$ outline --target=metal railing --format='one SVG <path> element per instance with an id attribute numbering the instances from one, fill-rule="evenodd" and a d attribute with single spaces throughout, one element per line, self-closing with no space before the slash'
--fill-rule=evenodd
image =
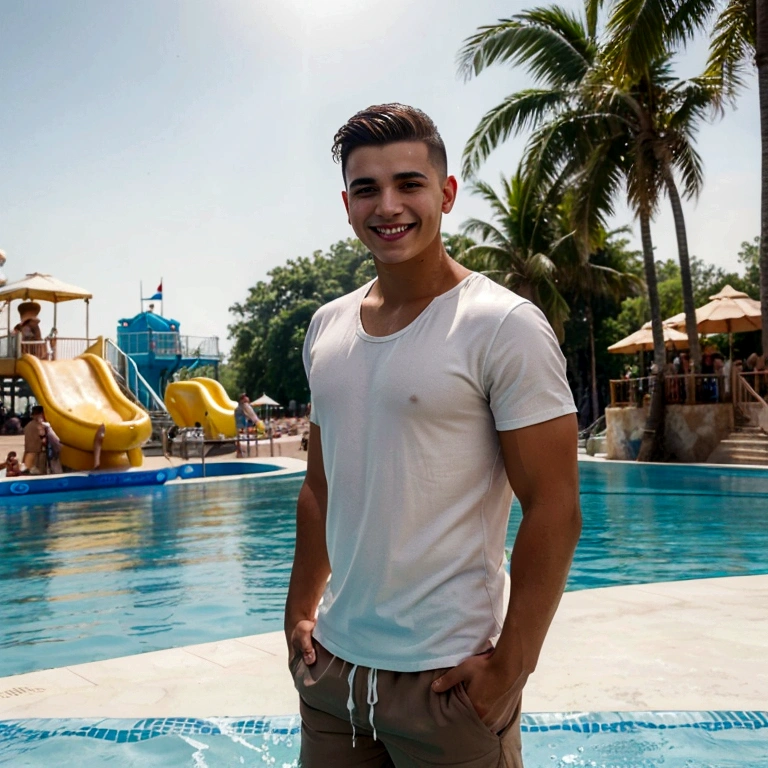
<path id="1" fill-rule="evenodd" d="M 5 359 L 11 358 L 14 359 L 18 357 L 17 346 L 18 336 L 5 335 L 7 336 L 0 337 L 0 358 Z"/>
<path id="2" fill-rule="evenodd" d="M 108 338 L 105 342 L 105 359 L 112 368 L 118 381 L 122 381 L 127 390 L 131 392 L 140 404 L 149 410 L 168 412 L 165 403 L 141 374 L 135 362 L 121 349 Z"/>
<path id="3" fill-rule="evenodd" d="M 163 332 L 148 331 L 132 333 L 119 333 L 118 342 L 121 349 L 128 355 L 132 355 L 152 353 L 161 357 L 199 357 L 219 360 L 220 356 L 218 337 L 206 337 L 184 336 L 171 332 Z"/>
<path id="4" fill-rule="evenodd" d="M 23 341 L 19 335 L 13 335 L 0 338 L 0 358 L 17 358 L 24 354 L 30 354 L 42 360 L 70 360 L 79 357 L 93 344 L 95 340 L 78 337 L 50 337 L 41 340 Z"/>

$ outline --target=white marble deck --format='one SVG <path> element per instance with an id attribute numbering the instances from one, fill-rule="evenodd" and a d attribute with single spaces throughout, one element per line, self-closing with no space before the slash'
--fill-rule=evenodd
<path id="1" fill-rule="evenodd" d="M 546 643 L 539 668 L 529 682 L 524 703 L 527 711 L 587 711 L 768 709 L 768 576 L 750 576 L 586 590 L 566 594 Z M 265 634 L 0 678 L 0 719 L 53 717 L 246 716 L 295 714 L 299 707 L 287 668 L 287 653 L 281 632 Z"/>

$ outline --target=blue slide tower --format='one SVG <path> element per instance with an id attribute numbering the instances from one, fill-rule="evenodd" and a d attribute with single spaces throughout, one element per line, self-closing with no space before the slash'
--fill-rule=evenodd
<path id="1" fill-rule="evenodd" d="M 180 325 L 178 321 L 156 314 L 150 304 L 150 310 L 142 312 L 131 318 L 119 319 L 117 331 L 117 345 L 136 365 L 140 374 L 162 399 L 166 387 L 176 372 L 183 368 L 192 371 L 203 366 L 212 365 L 216 369 L 214 378 L 218 378 L 218 367 L 220 360 L 218 337 L 202 337 L 182 336 L 179 331 Z M 151 404 L 148 400 L 144 405 L 151 410 Z"/>

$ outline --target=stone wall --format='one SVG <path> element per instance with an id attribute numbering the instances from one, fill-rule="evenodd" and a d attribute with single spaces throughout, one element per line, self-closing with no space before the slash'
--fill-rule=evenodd
<path id="1" fill-rule="evenodd" d="M 731 404 L 708 404 L 704 405 L 668 405 L 666 409 L 665 432 L 666 449 L 670 460 L 689 463 L 704 463 L 720 441 L 733 431 L 733 412 Z M 648 412 L 648 405 L 640 408 L 606 408 L 606 458 L 616 460 L 633 460 L 637 457 Z"/>

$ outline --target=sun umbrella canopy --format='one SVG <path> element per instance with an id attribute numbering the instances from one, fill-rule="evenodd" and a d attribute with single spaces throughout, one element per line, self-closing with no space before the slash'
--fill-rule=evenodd
<path id="1" fill-rule="evenodd" d="M 57 303 L 67 301 L 92 299 L 92 293 L 84 289 L 65 283 L 50 275 L 39 273 L 31 273 L 21 280 L 6 284 L 0 290 L 0 301 L 25 300 L 39 300 Z"/>
<path id="2" fill-rule="evenodd" d="M 615 343 L 608 347 L 608 351 L 615 354 L 634 354 L 638 352 L 653 350 L 653 339 L 650 321 L 644 325 L 642 329 Z M 667 349 L 689 349 L 688 337 L 680 331 L 668 326 L 664 326 L 663 331 L 665 345 Z"/>
<path id="3" fill-rule="evenodd" d="M 728 285 L 723 288 L 720 292 L 711 296 L 711 301 L 695 311 L 698 331 L 703 334 L 734 333 L 761 330 L 761 310 L 759 302 L 751 298 L 745 293 L 737 291 Z M 684 317 L 681 322 L 675 323 L 676 328 L 684 327 Z M 677 316 L 669 320 L 676 320 Z"/>
<path id="4" fill-rule="evenodd" d="M 258 406 L 275 406 L 279 407 L 279 403 L 270 397 L 264 394 L 262 396 L 255 400 L 251 402 L 251 405 Z"/>

